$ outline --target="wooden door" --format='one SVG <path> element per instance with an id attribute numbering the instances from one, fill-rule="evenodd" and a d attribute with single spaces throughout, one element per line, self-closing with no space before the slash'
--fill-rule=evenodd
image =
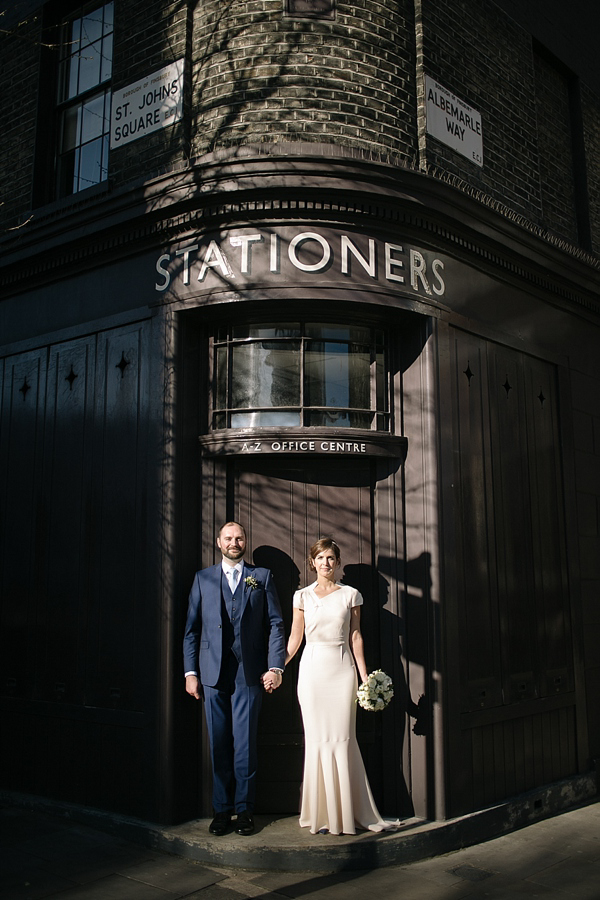
<path id="1" fill-rule="evenodd" d="M 455 528 L 458 536 L 457 569 L 459 638 L 456 671 L 460 676 L 461 709 L 450 722 L 451 765 L 456 773 L 449 784 L 450 815 L 458 815 L 576 773 L 577 769 L 577 705 L 571 625 L 571 601 L 567 573 L 566 536 L 557 375 L 555 365 L 457 331 L 453 341 L 455 434 L 454 439 Z"/>
<path id="2" fill-rule="evenodd" d="M 246 527 L 253 563 L 271 567 L 281 601 L 287 635 L 291 627 L 293 592 L 312 580 L 306 560 L 310 546 L 321 536 L 333 536 L 340 545 L 345 581 L 357 587 L 364 595 L 363 621 L 368 665 L 380 665 L 380 611 L 375 560 L 373 502 L 375 474 L 372 464 L 365 460 L 276 460 L 244 458 L 235 462 L 229 480 L 229 508 Z M 296 813 L 298 809 L 303 756 L 302 722 L 296 695 L 297 669 L 300 653 L 286 671 L 282 687 L 264 702 L 261 716 L 258 808 L 271 813 Z M 381 716 L 359 715 L 358 733 L 362 751 L 377 801 L 383 803 Z M 399 751 L 390 758 L 401 759 Z"/>

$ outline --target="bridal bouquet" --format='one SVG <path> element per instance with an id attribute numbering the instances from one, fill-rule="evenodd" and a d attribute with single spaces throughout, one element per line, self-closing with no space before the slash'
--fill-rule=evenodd
<path id="1" fill-rule="evenodd" d="M 390 702 L 394 694 L 393 686 L 391 678 L 381 670 L 376 670 L 368 675 L 366 681 L 359 686 L 357 693 L 357 701 L 362 708 L 371 711 L 378 711 L 384 709 Z"/>

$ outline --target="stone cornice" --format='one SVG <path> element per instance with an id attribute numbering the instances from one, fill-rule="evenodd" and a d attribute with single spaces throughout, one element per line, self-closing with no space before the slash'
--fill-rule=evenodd
<path id="1" fill-rule="evenodd" d="M 336 147 L 308 144 L 289 144 L 239 148 L 212 154 L 181 170 L 144 183 L 77 199 L 62 208 L 42 210 L 20 229 L 1 241 L 0 287 L 4 296 L 147 250 L 159 247 L 190 234 L 234 224 L 309 220 L 391 231 L 398 229 L 430 247 L 445 252 L 500 279 L 595 316 L 600 313 L 600 260 L 547 234 L 495 202 L 440 173 L 427 174 Z"/>

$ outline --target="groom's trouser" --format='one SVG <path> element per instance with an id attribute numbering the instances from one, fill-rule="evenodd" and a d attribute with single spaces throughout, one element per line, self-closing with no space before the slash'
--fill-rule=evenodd
<path id="1" fill-rule="evenodd" d="M 223 671 L 216 687 L 204 686 L 205 711 L 209 736 L 213 779 L 213 807 L 215 812 L 248 810 L 253 813 L 256 789 L 258 720 L 261 706 L 263 689 L 261 685 L 249 686 L 245 684 L 243 668 L 231 652 L 223 666 Z"/>

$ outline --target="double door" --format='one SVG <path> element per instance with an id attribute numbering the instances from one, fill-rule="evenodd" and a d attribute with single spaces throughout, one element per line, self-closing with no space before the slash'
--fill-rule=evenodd
<path id="1" fill-rule="evenodd" d="M 293 592 L 315 579 L 306 562 L 311 545 L 320 537 L 331 536 L 339 543 L 342 556 L 341 580 L 357 588 L 363 595 L 362 623 L 368 667 L 403 673 L 400 636 L 401 621 L 390 603 L 391 583 L 377 570 L 377 487 L 389 482 L 394 465 L 365 459 L 339 458 L 252 457 L 246 456 L 208 464 L 204 485 L 204 509 L 212 507 L 215 527 L 233 517 L 247 528 L 249 561 L 272 569 L 281 602 L 287 636 L 291 628 Z M 299 652 L 286 671 L 281 689 L 264 699 L 260 725 L 258 811 L 293 814 L 298 811 L 303 759 L 303 731 L 296 691 Z M 405 713 L 401 690 L 397 702 L 380 716 L 359 711 L 357 727 L 358 737 L 373 791 L 382 811 L 395 815 L 411 806 L 403 774 L 401 738 Z"/>

